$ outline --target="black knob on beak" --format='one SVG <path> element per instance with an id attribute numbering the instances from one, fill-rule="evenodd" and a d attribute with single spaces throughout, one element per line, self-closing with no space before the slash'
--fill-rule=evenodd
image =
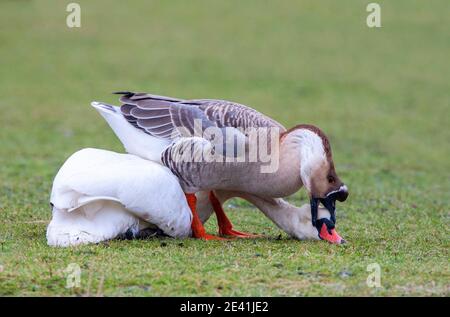
<path id="1" fill-rule="evenodd" d="M 349 194 L 348 190 L 346 185 L 341 185 L 338 190 L 333 191 L 327 194 L 325 198 L 316 198 L 312 197 L 310 201 L 312 219 L 312 223 L 315 227 L 317 225 L 318 215 L 318 209 L 319 201 L 330 213 L 330 219 L 335 225 L 336 221 L 336 200 L 342 202 L 346 200 Z"/>
<path id="2" fill-rule="evenodd" d="M 348 189 L 346 185 L 342 185 L 336 192 L 335 195 L 337 196 L 335 196 L 338 201 L 343 202 L 346 200 L 349 194 Z"/>

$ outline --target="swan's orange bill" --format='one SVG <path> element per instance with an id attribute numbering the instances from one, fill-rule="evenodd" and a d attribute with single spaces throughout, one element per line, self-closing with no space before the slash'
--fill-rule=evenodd
<path id="1" fill-rule="evenodd" d="M 329 231 L 331 231 L 331 235 L 328 231 L 326 224 L 324 223 L 321 228 L 320 235 L 320 236 L 322 239 L 334 244 L 342 244 L 346 242 L 336 231 L 334 228 Z"/>

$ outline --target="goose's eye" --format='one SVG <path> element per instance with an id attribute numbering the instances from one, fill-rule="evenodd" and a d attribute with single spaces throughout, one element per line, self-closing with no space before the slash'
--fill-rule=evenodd
<path id="1" fill-rule="evenodd" d="M 335 182 L 335 178 L 334 177 L 330 175 L 330 176 L 327 177 L 328 181 L 330 184 Z"/>

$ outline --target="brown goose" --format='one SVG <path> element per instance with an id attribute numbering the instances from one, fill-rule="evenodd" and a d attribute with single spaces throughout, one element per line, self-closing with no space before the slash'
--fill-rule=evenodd
<path id="1" fill-rule="evenodd" d="M 213 191 L 218 190 L 242 193 L 268 199 L 288 196 L 296 192 L 304 185 L 309 193 L 313 225 L 326 225 L 317 221 L 318 205 L 320 201 L 330 212 L 333 224 L 335 223 L 335 200 L 344 201 L 348 195 L 347 187 L 343 184 L 335 172 L 330 144 L 324 133 L 317 127 L 310 125 L 299 125 L 287 130 L 281 124 L 249 107 L 229 101 L 205 99 L 185 100 L 143 93 L 121 92 L 121 108 L 102 103 L 94 102 L 92 104 L 106 120 L 124 145 L 128 152 L 160 163 L 166 166 L 178 177 L 193 215 L 192 229 L 194 237 L 206 239 L 214 239 L 218 237 L 207 235 L 197 214 L 195 193 L 204 190 L 211 191 L 210 197 L 218 220 L 220 234 L 242 237 L 253 236 L 233 229 Z"/>

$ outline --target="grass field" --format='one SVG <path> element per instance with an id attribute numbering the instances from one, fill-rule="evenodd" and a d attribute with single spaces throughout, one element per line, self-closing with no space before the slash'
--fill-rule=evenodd
<path id="1" fill-rule="evenodd" d="M 129 2 L 76 0 L 82 7 L 81 28 L 66 28 L 66 5 L 73 1 L 2 0 L 0 7 L 0 295 L 103 295 L 108 296 L 215 295 L 391 295 L 448 296 L 450 291 L 449 253 L 450 137 L 449 121 L 450 99 L 450 21 L 448 1 L 378 1 L 382 9 L 382 28 L 373 29 L 366 27 L 366 1 L 135 1 Z M 263 233 L 267 238 L 221 242 L 163 239 L 136 241 L 113 241 L 96 245 L 65 249 L 50 248 L 46 245 L 45 230 L 50 219 L 49 194 L 54 174 L 70 154 L 83 147 L 95 147 L 123 151 L 121 145 L 102 118 L 88 104 L 93 100 L 118 103 L 110 92 L 119 90 L 149 91 L 157 94 L 189 98 L 215 98 L 232 100 L 247 104 L 273 117 L 288 127 L 302 122 L 319 125 L 330 137 L 338 173 L 349 187 L 351 194 L 347 202 L 338 205 L 338 231 L 349 243 L 343 247 L 320 242 L 304 242 L 291 239 L 253 207 L 239 200 L 232 201 L 226 209 L 237 230 Z M 81 288 L 67 289 L 65 267 L 76 262 L 82 269 Z M 381 268 L 381 288 L 368 288 L 366 266 L 377 262 Z M 307 200 L 305 190 L 288 199 L 298 206 Z M 206 227 L 211 233 L 217 230 L 213 219 Z"/>

